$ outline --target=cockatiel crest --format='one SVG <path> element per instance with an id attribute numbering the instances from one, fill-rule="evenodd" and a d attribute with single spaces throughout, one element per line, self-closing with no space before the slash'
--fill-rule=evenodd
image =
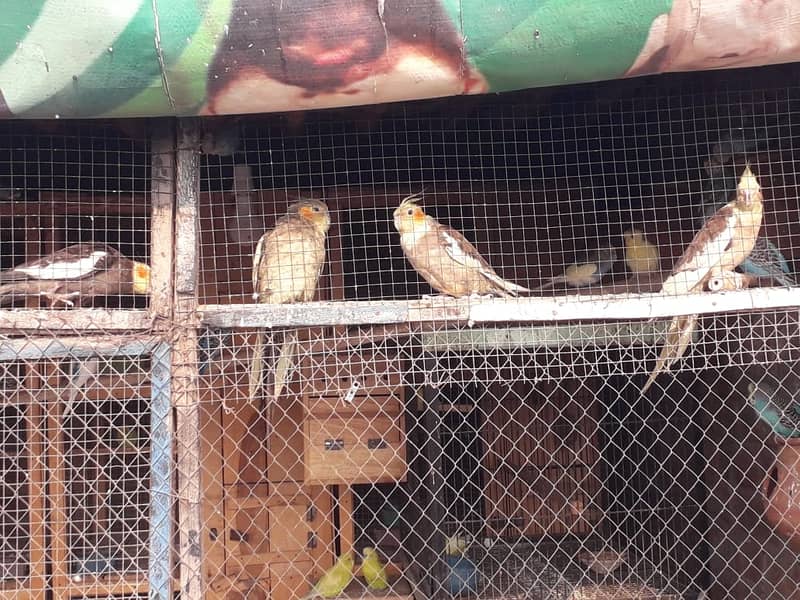
<path id="1" fill-rule="evenodd" d="M 513 296 L 530 290 L 506 280 L 499 276 L 477 250 L 462 234 L 428 216 L 418 204 L 420 194 L 414 194 L 403 199 L 399 206 L 394 210 L 393 217 L 395 227 L 400 234 L 401 246 L 406 257 L 418 273 L 436 290 L 455 297 L 474 295 L 488 295 Z"/>

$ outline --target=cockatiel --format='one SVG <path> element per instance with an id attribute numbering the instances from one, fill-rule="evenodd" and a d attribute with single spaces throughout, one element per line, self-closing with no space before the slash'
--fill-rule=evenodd
<path id="1" fill-rule="evenodd" d="M 737 270 L 743 273 L 759 278 L 765 278 L 770 279 L 779 286 L 792 287 L 798 285 L 792 275 L 792 269 L 788 261 L 776 246 L 762 234 L 758 236 L 752 251 L 739 266 Z M 717 211 L 712 205 L 705 205 L 704 209 L 708 219 Z"/>
<path id="2" fill-rule="evenodd" d="M 635 229 L 631 229 L 624 232 L 623 237 L 625 245 L 625 260 L 628 267 L 632 273 L 636 274 L 657 271 L 660 269 L 660 253 L 658 247 L 646 239 L 643 232 Z"/>
<path id="3" fill-rule="evenodd" d="M 744 171 L 739 181 L 736 198 L 718 210 L 696 235 L 674 267 L 671 275 L 663 282 L 661 292 L 672 295 L 684 294 L 701 291 L 713 280 L 735 281 L 741 286 L 741 276 L 733 272 L 747 257 L 753 249 L 760 229 L 763 209 L 763 200 L 759 184 L 748 166 Z M 652 373 L 642 389 L 642 393 L 646 392 L 661 372 L 666 371 L 683 355 L 689 343 L 698 318 L 696 314 L 673 317 L 665 342 Z"/>
<path id="4" fill-rule="evenodd" d="M 313 300 L 320 274 L 324 264 L 326 236 L 330 226 L 330 218 L 327 206 L 319 200 L 309 199 L 293 203 L 288 207 L 286 215 L 278 219 L 274 228 L 261 236 L 256 247 L 252 269 L 253 297 L 257 302 L 267 304 L 281 304 Z M 279 331 L 275 338 L 275 345 L 279 343 L 277 338 L 282 337 L 280 355 L 275 364 L 276 370 L 272 397 L 277 398 L 281 393 L 295 343 L 295 335 L 282 336 Z M 263 364 L 264 332 L 259 330 L 256 337 L 250 382 L 250 399 L 255 397 L 262 382 Z"/>
<path id="5" fill-rule="evenodd" d="M 353 580 L 354 558 L 352 552 L 347 552 L 339 557 L 336 562 L 329 570 L 324 573 L 303 600 L 309 600 L 313 598 L 333 598 L 342 594 L 342 593 Z"/>
<path id="6" fill-rule="evenodd" d="M 364 559 L 362 563 L 362 573 L 369 589 L 377 591 L 385 590 L 388 586 L 388 578 L 385 568 L 382 564 L 375 548 L 369 547 L 365 547 L 363 550 Z"/>
<path id="7" fill-rule="evenodd" d="M 406 257 L 414 268 L 435 290 L 454 297 L 462 297 L 474 295 L 497 295 L 507 297 L 530 291 L 526 288 L 501 278 L 476 249 L 462 234 L 427 215 L 417 203 L 419 193 L 405 198 L 393 212 L 394 226 L 400 234 L 401 246 Z"/>
<path id="8" fill-rule="evenodd" d="M 748 383 L 748 402 L 756 412 L 762 421 L 769 425 L 774 434 L 783 438 L 800 438 L 800 403 L 791 394 L 784 390 L 778 391 L 771 385 L 765 382 L 756 383 Z"/>
<path id="9" fill-rule="evenodd" d="M 57 302 L 69 306 L 82 304 L 96 296 L 111 296 L 149 293 L 150 281 L 150 267 L 143 263 L 131 260 L 109 245 L 101 243 L 88 242 L 71 245 L 41 258 L 23 263 L 0 273 L 0 305 L 12 302 L 17 298 L 29 296 L 40 296 L 48 298 L 54 307 Z"/>
<path id="10" fill-rule="evenodd" d="M 599 249 L 589 253 L 584 257 L 567 267 L 562 275 L 554 277 L 544 284 L 535 289 L 538 291 L 549 288 L 560 283 L 576 288 L 587 287 L 597 283 L 612 270 L 615 264 L 619 259 L 618 251 L 613 247 Z"/>

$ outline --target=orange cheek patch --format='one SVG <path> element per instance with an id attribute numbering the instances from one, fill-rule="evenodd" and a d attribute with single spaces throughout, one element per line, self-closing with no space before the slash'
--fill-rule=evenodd
<path id="1" fill-rule="evenodd" d="M 303 217 L 308 219 L 312 219 L 313 212 L 311 208 L 307 207 L 301 207 L 299 210 L 299 214 Z"/>
<path id="2" fill-rule="evenodd" d="M 412 219 L 415 223 L 420 224 L 425 221 L 425 216 L 424 212 L 420 209 L 415 209 L 413 215 L 412 214 Z"/>

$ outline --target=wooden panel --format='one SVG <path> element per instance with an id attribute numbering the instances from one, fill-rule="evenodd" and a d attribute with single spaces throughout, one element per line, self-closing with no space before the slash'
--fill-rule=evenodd
<path id="1" fill-rule="evenodd" d="M 303 597 L 311 588 L 311 581 L 316 578 L 312 574 L 314 564 L 309 561 L 297 561 L 289 563 L 270 563 L 271 600 L 292 600 Z"/>
<path id="2" fill-rule="evenodd" d="M 378 416 L 373 418 L 355 417 L 344 419 L 333 417 L 326 419 L 307 418 L 304 425 L 305 445 L 304 453 L 305 463 L 305 482 L 318 484 L 392 482 L 404 480 L 406 472 L 404 420 L 402 415 L 395 418 Z M 375 442 L 385 447 L 370 448 Z"/>
<path id="3" fill-rule="evenodd" d="M 333 415 L 345 418 L 358 415 L 363 417 L 386 416 L 395 416 L 400 414 L 402 409 L 401 402 L 401 395 L 397 394 L 385 395 L 371 394 L 370 396 L 358 395 L 350 402 L 344 402 L 338 397 L 306 397 L 305 404 L 307 412 L 310 416 L 323 418 Z"/>
<path id="4" fill-rule="evenodd" d="M 267 466 L 267 479 L 271 482 L 294 481 L 298 482 L 303 480 L 303 431 L 302 427 L 304 408 L 301 396 L 282 397 L 274 403 L 273 414 L 274 420 L 269 447 Z"/>
<path id="5" fill-rule="evenodd" d="M 395 392 L 402 384 L 402 364 L 399 358 L 376 352 L 363 351 L 357 355 L 351 352 L 342 353 L 311 354 L 305 358 L 301 371 L 301 393 L 309 395 L 317 395 L 340 396 L 346 394 L 351 388 L 354 382 L 358 383 L 360 394 L 385 394 Z"/>

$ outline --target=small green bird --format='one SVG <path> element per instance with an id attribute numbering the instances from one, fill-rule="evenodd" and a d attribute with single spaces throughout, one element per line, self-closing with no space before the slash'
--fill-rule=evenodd
<path id="1" fill-rule="evenodd" d="M 352 553 L 348 552 L 340 556 L 332 567 L 324 573 L 303 600 L 310 600 L 313 598 L 334 598 L 342 594 L 343 592 L 353 580 L 354 557 Z"/>
<path id="2" fill-rule="evenodd" d="M 747 400 L 756 412 L 762 421 L 769 425 L 775 434 L 784 438 L 800 438 L 800 404 L 787 391 L 778 391 L 771 385 L 763 381 L 757 384 L 749 383 Z"/>
<path id="3" fill-rule="evenodd" d="M 380 591 L 388 588 L 388 580 L 386 571 L 380 560 L 376 550 L 370 546 L 363 549 L 364 560 L 362 564 L 362 573 L 367 584 L 370 590 Z"/>

